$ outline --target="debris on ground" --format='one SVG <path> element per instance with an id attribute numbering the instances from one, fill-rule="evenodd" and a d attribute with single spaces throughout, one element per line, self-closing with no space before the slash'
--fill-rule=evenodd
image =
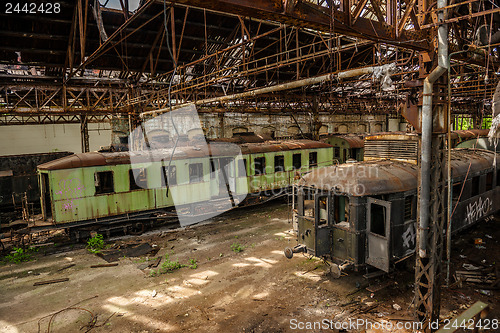
<path id="1" fill-rule="evenodd" d="M 37 286 L 42 285 L 51 284 L 63 282 L 69 281 L 69 278 L 60 278 L 62 279 L 57 279 L 44 281 L 36 282 L 32 285 L 34 286 Z"/>
<path id="2" fill-rule="evenodd" d="M 108 262 L 113 262 L 117 261 L 121 258 L 126 257 L 140 257 L 145 255 L 154 253 L 153 255 L 157 253 L 160 247 L 153 248 L 149 243 L 141 243 L 139 244 L 129 244 L 121 245 L 118 249 L 102 250 L 98 255 Z"/>

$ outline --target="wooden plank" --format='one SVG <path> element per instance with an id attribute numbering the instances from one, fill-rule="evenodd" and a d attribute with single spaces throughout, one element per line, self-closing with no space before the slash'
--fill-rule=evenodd
<path id="1" fill-rule="evenodd" d="M 89 267 L 91 268 L 96 268 L 107 267 L 118 266 L 118 263 L 110 263 L 109 264 L 105 264 L 93 265 Z"/>
<path id="2" fill-rule="evenodd" d="M 71 267 L 75 266 L 77 264 L 71 263 L 73 264 L 70 264 L 59 269 L 56 271 L 58 272 L 62 271 Z"/>
<path id="3" fill-rule="evenodd" d="M 64 282 L 69 280 L 69 278 L 62 278 L 60 279 L 50 280 L 38 282 L 34 283 L 33 286 L 36 286 L 50 284 Z"/>
<path id="4" fill-rule="evenodd" d="M 457 317 L 453 319 L 449 320 L 452 325 L 448 325 L 451 327 L 444 327 L 438 330 L 437 333 L 455 332 L 457 328 L 453 328 L 453 323 L 455 323 L 459 326 L 463 323 L 468 323 L 469 320 L 472 319 L 478 314 L 489 307 L 489 305 L 485 303 L 478 301 L 465 311 Z"/>

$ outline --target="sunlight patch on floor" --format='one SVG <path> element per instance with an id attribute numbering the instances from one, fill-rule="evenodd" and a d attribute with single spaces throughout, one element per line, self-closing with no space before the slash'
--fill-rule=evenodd
<path id="1" fill-rule="evenodd" d="M 19 331 L 16 327 L 2 320 L 0 320 L 0 331 L 6 333 L 18 333 Z"/>
<path id="2" fill-rule="evenodd" d="M 108 304 L 103 305 L 103 307 L 106 310 L 112 313 L 116 313 L 121 315 L 128 320 L 135 321 L 141 323 L 150 327 L 155 330 L 164 332 L 173 331 L 178 331 L 178 328 L 165 322 L 154 319 L 148 316 L 141 315 L 120 307 Z"/>

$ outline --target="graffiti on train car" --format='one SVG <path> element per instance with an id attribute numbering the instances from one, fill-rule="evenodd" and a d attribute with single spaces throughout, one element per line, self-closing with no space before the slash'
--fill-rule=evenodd
<path id="1" fill-rule="evenodd" d="M 487 215 L 492 208 L 492 200 L 488 197 L 484 199 L 480 197 L 474 202 L 472 202 L 467 205 L 466 210 L 465 220 L 466 224 L 470 224 L 475 222 L 482 218 L 482 217 Z"/>
<path id="2" fill-rule="evenodd" d="M 407 229 L 402 235 L 403 245 L 406 248 L 413 249 L 415 245 L 415 240 L 416 236 L 413 224 L 410 224 Z"/>
<path id="3" fill-rule="evenodd" d="M 74 199 L 81 197 L 85 188 L 82 182 L 79 178 L 72 178 L 68 179 L 64 179 L 59 182 L 59 191 L 54 192 L 57 194 L 64 200 L 62 204 L 64 211 L 73 210 L 76 206 L 75 202 L 74 204 Z"/>

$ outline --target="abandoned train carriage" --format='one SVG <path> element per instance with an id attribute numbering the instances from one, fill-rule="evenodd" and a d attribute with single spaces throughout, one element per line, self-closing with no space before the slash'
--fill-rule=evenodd
<path id="1" fill-rule="evenodd" d="M 333 159 L 338 161 L 340 163 L 345 163 L 347 160 L 352 159 L 359 161 L 363 161 L 364 142 L 363 138 L 365 134 L 348 134 L 350 135 L 327 134 L 321 138 L 321 141 L 331 145 L 333 150 Z"/>
<path id="2" fill-rule="evenodd" d="M 281 142 L 249 143 L 239 145 L 241 153 L 236 161 L 232 160 L 239 152 L 236 145 L 231 145 L 234 149 L 227 149 L 228 145 L 216 142 L 199 147 L 177 147 L 168 170 L 171 150 L 159 150 L 152 152 L 89 153 L 76 154 L 38 166 L 41 192 L 42 213 L 47 226 L 37 228 L 69 227 L 95 223 L 113 223 L 140 217 L 147 218 L 152 214 L 174 206 L 173 197 L 177 209 L 181 208 L 192 209 L 191 214 L 203 214 L 197 211 L 199 202 L 216 201 L 224 191 L 230 190 L 235 196 L 248 193 L 258 197 L 269 195 L 269 191 L 290 187 L 299 169 L 301 173 L 316 167 L 331 165 L 331 146 L 324 143 L 307 140 Z"/>
<path id="3" fill-rule="evenodd" d="M 336 263 L 357 268 L 367 264 L 385 271 L 389 271 L 391 264 L 415 252 L 416 239 L 417 175 L 418 170 L 416 164 L 391 160 L 378 160 L 332 166 L 315 170 L 307 174 L 299 181 L 297 191 L 298 196 L 296 204 L 298 245 L 294 248 L 285 250 L 285 254 L 290 257 L 297 252 L 306 252 L 318 257 L 324 257 Z M 500 210 L 500 174 L 494 163 L 495 154 L 491 151 L 466 149 L 453 149 L 451 162 L 453 186 L 452 191 L 453 203 L 452 231 L 455 232 L 471 225 L 491 214 Z"/>

